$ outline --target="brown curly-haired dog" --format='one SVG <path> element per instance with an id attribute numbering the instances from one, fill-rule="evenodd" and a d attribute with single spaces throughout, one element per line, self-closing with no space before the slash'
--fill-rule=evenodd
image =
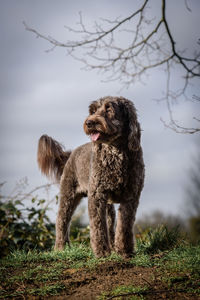
<path id="1" fill-rule="evenodd" d="M 55 249 L 63 249 L 66 243 L 69 243 L 69 228 L 72 215 L 83 197 L 88 195 L 88 205 L 90 224 L 90 234 L 91 246 L 96 256 L 99 257 L 108 255 L 112 249 L 124 256 L 128 256 L 132 254 L 134 245 L 133 236 L 133 225 L 141 191 L 143 187 L 144 179 L 144 167 L 143 156 L 140 141 L 141 131 L 140 126 L 137 120 L 136 110 L 132 102 L 122 97 L 105 97 L 91 103 L 89 110 L 89 115 L 84 123 L 84 129 L 87 135 L 90 135 L 92 142 L 79 147 L 72 152 L 65 152 L 60 144 L 46 135 L 42 136 L 39 141 L 38 150 L 38 162 L 42 172 L 48 176 L 54 176 L 60 183 L 60 202 L 56 224 L 56 238 Z M 115 211 L 113 203 L 120 203 L 116 227 L 115 230 Z"/>

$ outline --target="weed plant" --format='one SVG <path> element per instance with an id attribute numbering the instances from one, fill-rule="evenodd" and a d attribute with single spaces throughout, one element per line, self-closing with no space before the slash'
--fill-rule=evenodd
<path id="1" fill-rule="evenodd" d="M 162 251 L 168 250 L 173 248 L 182 242 L 181 236 L 179 230 L 178 226 L 169 230 L 167 226 L 161 225 L 156 228 L 148 228 L 140 234 L 137 237 L 136 242 L 137 252 L 140 253 L 149 254 L 153 254 L 158 253 Z"/>

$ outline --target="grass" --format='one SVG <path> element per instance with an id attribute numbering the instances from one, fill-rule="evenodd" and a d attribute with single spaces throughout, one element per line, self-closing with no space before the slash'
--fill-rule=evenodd
<path id="1" fill-rule="evenodd" d="M 180 248 L 174 249 L 167 254 L 163 259 L 163 261 L 168 269 L 179 272 L 191 272 L 192 274 L 196 274 L 200 275 L 200 246 L 181 246 Z"/>
<path id="2" fill-rule="evenodd" d="M 35 295 L 44 296 L 48 294 L 49 295 L 56 295 L 60 292 L 65 289 L 65 285 L 61 283 L 60 285 L 60 283 L 56 283 L 56 284 L 45 286 L 44 286 L 41 288 L 30 289 L 28 292 L 30 295 Z"/>
<path id="3" fill-rule="evenodd" d="M 7 259 L 3 260 L 3 262 L 12 265 L 16 265 L 16 262 L 19 266 L 25 262 L 38 262 L 61 261 L 65 261 L 65 260 L 73 262 L 83 260 L 87 258 L 92 258 L 94 257 L 92 252 L 91 249 L 83 244 L 79 244 L 78 246 L 75 244 L 70 247 L 66 247 L 64 251 L 46 251 L 48 252 L 43 251 L 43 252 L 36 250 L 32 250 L 27 252 L 22 250 L 20 251 L 15 251 L 9 255 Z"/>
<path id="4" fill-rule="evenodd" d="M 39 281 L 42 282 L 54 280 L 58 280 L 59 279 L 62 272 L 62 267 L 57 265 L 57 266 L 54 265 L 49 267 L 45 267 L 41 265 L 39 265 L 35 267 L 33 266 L 31 269 L 27 269 L 23 271 L 19 275 L 15 275 L 11 277 L 10 278 L 10 283 L 14 283 L 15 281 L 19 281 L 24 282 L 22 281 L 37 282 Z"/>
<path id="5" fill-rule="evenodd" d="M 108 292 L 99 291 L 99 299 L 120 299 L 121 295 L 127 295 L 128 299 L 144 299 L 148 293 L 154 293 L 154 289 L 160 289 L 154 285 L 158 284 L 164 288 L 164 291 L 177 291 L 191 295 L 200 295 L 200 245 L 194 246 L 181 242 L 173 241 L 171 248 L 165 238 L 171 233 L 162 230 L 158 233 L 158 228 L 156 233 L 152 233 L 142 237 L 137 244 L 136 253 L 131 259 L 124 261 L 121 257 L 113 252 L 108 258 L 96 259 L 89 247 L 83 244 L 75 244 L 70 247 L 66 247 L 64 251 L 58 251 L 40 252 L 35 250 L 27 252 L 23 251 L 16 251 L 0 261 L 0 298 L 4 299 L 8 297 L 35 296 L 43 297 L 53 295 L 58 295 L 67 294 L 78 286 L 95 280 L 101 273 L 98 269 L 110 264 L 116 268 L 115 273 L 118 272 L 117 267 L 122 265 L 129 268 L 142 268 L 141 275 L 145 272 L 149 276 L 147 281 L 144 277 L 142 285 L 138 284 L 135 285 L 125 284 L 118 285 Z M 76 274 L 83 274 L 83 279 L 76 281 Z M 105 269 L 105 277 L 110 271 Z M 119 279 L 121 274 L 119 268 Z M 138 279 L 138 273 L 135 278 Z M 167 237 L 168 241 L 171 237 Z M 89 274 L 92 274 L 91 279 Z M 105 278 L 105 284 L 107 283 Z"/>
<path id="6" fill-rule="evenodd" d="M 139 253 L 135 255 L 130 261 L 130 263 L 131 263 L 136 266 L 148 267 L 152 267 L 154 264 L 154 263 L 151 258 L 151 256 L 143 253 Z"/>
<path id="7" fill-rule="evenodd" d="M 170 288 L 175 288 L 179 290 L 185 290 L 189 293 L 200 294 L 200 245 L 198 246 L 188 246 L 183 247 L 183 246 L 173 250 L 166 254 L 159 263 L 165 266 L 163 273 L 162 280 L 166 282 Z"/>
<path id="8" fill-rule="evenodd" d="M 105 300 L 109 298 L 111 298 L 120 299 L 120 298 L 128 295 L 132 297 L 128 299 L 134 300 L 143 299 L 144 299 L 143 294 L 147 291 L 148 287 L 135 287 L 131 285 L 127 286 L 123 286 L 123 285 L 117 287 L 108 293 L 104 292 L 98 298 L 98 300 Z"/>
<path id="9" fill-rule="evenodd" d="M 97 259 L 94 255 L 90 247 L 83 244 L 75 244 L 70 247 L 66 247 L 64 251 L 53 251 L 41 252 L 36 250 L 32 250 L 28 252 L 24 251 L 15 251 L 9 255 L 6 259 L 3 259 L 0 268 L 10 267 L 15 266 L 19 267 L 24 265 L 25 262 L 29 264 L 34 263 L 46 263 L 50 262 L 52 263 L 66 261 L 70 267 L 76 268 L 87 267 L 94 267 L 98 264 L 108 261 L 120 261 L 123 259 L 115 253 L 112 253 L 109 257 Z"/>

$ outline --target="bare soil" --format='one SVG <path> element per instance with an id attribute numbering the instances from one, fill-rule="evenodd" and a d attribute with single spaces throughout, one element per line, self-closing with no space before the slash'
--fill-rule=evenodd
<path id="1" fill-rule="evenodd" d="M 101 264 L 94 269 L 66 269 L 62 281 L 66 287 L 65 291 L 59 295 L 50 297 L 50 296 L 42 298 L 35 297 L 35 299 L 68 299 L 72 300 L 79 299 L 88 300 L 97 299 L 103 292 L 107 292 L 105 299 L 130 299 L 134 295 L 122 294 L 121 298 L 113 297 L 112 290 L 119 286 L 123 285 L 127 286 L 131 285 L 137 287 L 145 287 L 148 289 L 142 294 L 145 299 L 187 299 L 200 299 L 198 295 L 188 293 L 185 289 L 178 288 L 178 292 L 175 288 L 170 288 L 166 282 L 162 280 L 162 274 L 157 267 L 150 268 L 148 267 L 136 267 L 126 262 L 121 263 L 111 262 L 106 262 L 105 264 Z"/>

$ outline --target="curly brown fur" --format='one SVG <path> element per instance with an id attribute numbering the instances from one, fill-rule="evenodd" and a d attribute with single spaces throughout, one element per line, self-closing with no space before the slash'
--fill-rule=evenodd
<path id="1" fill-rule="evenodd" d="M 60 180 L 60 204 L 57 217 L 56 228 L 56 240 L 55 249 L 63 249 L 66 243 L 69 243 L 69 230 L 71 218 L 77 206 L 84 196 L 88 196 L 88 208 L 90 223 L 90 239 L 92 248 L 96 256 L 99 257 L 108 255 L 112 249 L 124 256 L 128 256 L 132 254 L 134 249 L 133 226 L 141 192 L 144 182 L 144 166 L 142 150 L 140 143 L 141 131 L 137 118 L 136 110 L 132 102 L 122 97 L 105 97 L 91 103 L 89 110 L 89 115 L 84 123 L 84 129 L 86 134 L 90 136 L 92 141 L 75 149 L 72 153 L 64 152 L 59 143 L 46 136 L 41 137 L 39 144 L 38 155 L 38 159 L 39 165 L 43 173 L 47 175 L 54 173 L 55 177 Z M 120 203 L 119 207 L 116 228 L 115 227 L 115 212 L 113 203 Z"/>
<path id="2" fill-rule="evenodd" d="M 50 137 L 46 135 L 44 135 L 40 137 L 38 144 L 38 148 L 37 161 L 42 173 L 46 175 L 48 177 L 52 178 L 52 177 L 58 181 L 59 181 L 61 176 L 63 172 L 64 167 L 69 157 L 71 152 L 67 151 L 68 152 L 64 151 L 62 145 Z"/>

